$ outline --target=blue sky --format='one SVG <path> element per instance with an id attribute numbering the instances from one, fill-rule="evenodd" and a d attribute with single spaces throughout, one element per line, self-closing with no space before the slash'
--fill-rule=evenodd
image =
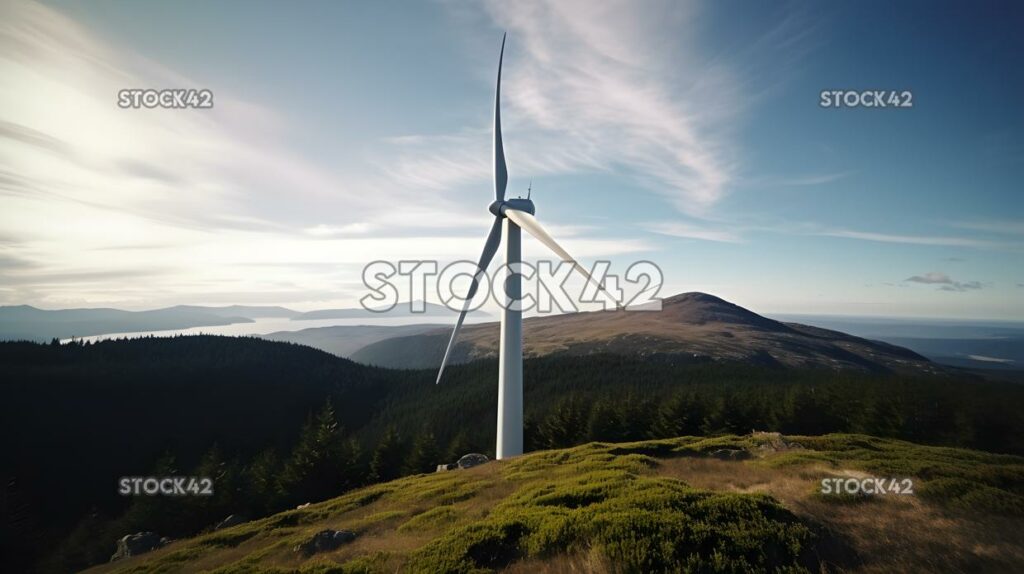
<path id="1" fill-rule="evenodd" d="M 540 220 L 581 260 L 611 259 L 619 273 L 633 260 L 649 259 L 665 269 L 665 293 L 706 290 L 760 312 L 1024 319 L 1024 114 L 1021 110 L 1024 9 L 1009 2 L 917 3 L 580 2 L 303 2 L 288 10 L 278 3 L 6 3 L 0 10 L 0 206 L 0 303 L 47 307 L 98 306 L 145 308 L 181 303 L 282 304 L 302 309 L 351 304 L 361 296 L 360 270 L 371 259 L 475 259 L 489 223 L 484 209 L 490 198 L 490 119 L 497 52 L 502 31 L 508 31 L 503 110 L 512 194 L 532 183 Z M 116 107 L 116 90 L 134 87 L 208 87 L 215 95 L 215 110 L 123 110 Z M 823 89 L 912 90 L 913 109 L 822 109 L 817 102 Z M 527 241 L 525 252 L 545 256 L 542 246 Z"/>

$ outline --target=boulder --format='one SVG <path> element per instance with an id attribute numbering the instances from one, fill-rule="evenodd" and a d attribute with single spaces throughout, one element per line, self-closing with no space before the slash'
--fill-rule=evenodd
<path id="1" fill-rule="evenodd" d="M 775 432 L 755 432 L 750 436 L 760 443 L 759 448 L 766 451 L 777 452 L 804 448 L 799 443 L 788 441 L 781 433 Z"/>
<path id="2" fill-rule="evenodd" d="M 471 453 L 463 456 L 456 463 L 459 468 L 465 469 L 474 467 L 488 462 L 489 458 L 485 455 L 477 453 Z"/>
<path id="3" fill-rule="evenodd" d="M 328 552 L 336 549 L 343 544 L 355 540 L 357 534 L 351 531 L 326 529 L 316 533 L 311 539 L 294 547 L 294 551 L 308 556 L 320 552 Z"/>
<path id="4" fill-rule="evenodd" d="M 169 542 L 167 538 L 162 538 L 154 532 L 145 531 L 127 535 L 117 541 L 115 553 L 111 556 L 110 561 L 112 562 L 145 553 L 158 548 Z"/>
<path id="5" fill-rule="evenodd" d="M 709 453 L 709 456 L 721 460 L 729 460 L 734 461 L 745 460 L 751 458 L 751 453 L 743 449 L 719 449 Z"/>

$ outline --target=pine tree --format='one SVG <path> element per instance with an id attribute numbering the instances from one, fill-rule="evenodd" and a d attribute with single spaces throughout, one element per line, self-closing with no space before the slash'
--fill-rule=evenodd
<path id="1" fill-rule="evenodd" d="M 466 432 L 463 430 L 457 433 L 451 440 L 445 453 L 443 462 L 447 463 L 451 463 L 455 462 L 464 455 L 474 451 L 474 447 L 469 440 Z"/>
<path id="2" fill-rule="evenodd" d="M 441 462 L 441 454 L 436 441 L 434 434 L 428 430 L 424 429 L 419 434 L 413 442 L 410 455 L 404 469 L 404 474 L 416 474 L 433 472 Z"/>
<path id="3" fill-rule="evenodd" d="M 695 395 L 688 393 L 678 393 L 667 401 L 659 411 L 651 432 L 652 438 L 672 438 L 681 436 L 700 435 L 702 425 L 707 414 L 703 402 L 696 399 Z"/>
<path id="4" fill-rule="evenodd" d="M 541 431 L 545 444 L 549 448 L 562 448 L 579 444 L 585 438 L 587 416 L 578 401 L 572 396 L 562 400 L 552 413 L 545 418 Z"/>
<path id="5" fill-rule="evenodd" d="M 382 482 L 392 480 L 402 475 L 406 450 L 406 446 L 393 427 L 389 427 L 384 433 L 378 443 L 372 458 L 370 471 L 372 479 L 378 482 Z"/>
<path id="6" fill-rule="evenodd" d="M 613 442 L 621 440 L 623 432 L 623 421 L 614 404 L 607 400 L 598 400 L 593 406 L 590 412 L 587 428 L 587 439 L 593 441 L 602 441 Z"/>
<path id="7" fill-rule="evenodd" d="M 348 464 L 348 454 L 341 430 L 336 420 L 334 409 L 329 400 L 315 417 L 308 420 L 294 449 L 282 472 L 280 484 L 283 496 L 290 502 L 304 502 L 322 500 L 339 493 L 345 489 L 347 480 L 343 473 Z"/>
<path id="8" fill-rule="evenodd" d="M 244 471 L 248 512 L 251 517 L 262 516 L 280 510 L 282 506 L 280 487 L 279 481 L 282 464 L 276 452 L 271 448 L 256 455 Z"/>

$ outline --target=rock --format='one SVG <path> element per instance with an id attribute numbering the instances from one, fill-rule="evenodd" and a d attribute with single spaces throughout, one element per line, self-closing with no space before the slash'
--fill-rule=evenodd
<path id="1" fill-rule="evenodd" d="M 162 538 L 154 532 L 145 531 L 127 535 L 118 540 L 116 550 L 110 559 L 111 562 L 142 554 L 158 548 L 164 545 L 170 541 L 167 537 Z"/>
<path id="2" fill-rule="evenodd" d="M 779 432 L 755 432 L 750 436 L 760 442 L 759 449 L 775 452 L 798 449 L 804 448 L 799 443 L 787 441 Z"/>
<path id="3" fill-rule="evenodd" d="M 709 453 L 709 456 L 721 460 L 730 460 L 734 461 L 745 460 L 751 458 L 751 454 L 747 451 L 742 449 L 719 449 Z"/>
<path id="4" fill-rule="evenodd" d="M 353 531 L 325 529 L 317 533 L 309 540 L 294 547 L 294 551 L 307 555 L 311 555 L 316 553 L 332 551 L 344 544 L 352 541 L 357 537 Z"/>
<path id="5" fill-rule="evenodd" d="M 303 509 L 310 506 L 311 503 L 307 502 L 308 503 L 301 504 L 297 506 L 296 505 L 296 510 L 301 509 Z"/>
<path id="6" fill-rule="evenodd" d="M 489 458 L 485 455 L 477 453 L 472 453 L 462 456 L 456 463 L 459 468 L 465 469 L 474 467 L 485 463 L 489 461 Z"/>
<path id="7" fill-rule="evenodd" d="M 224 519 L 215 526 L 213 530 L 219 530 L 232 527 L 242 523 L 247 520 L 239 515 L 235 514 L 231 514 Z"/>
<path id="8" fill-rule="evenodd" d="M 436 472 L 441 472 L 453 470 L 459 468 L 458 463 L 450 463 L 446 464 L 441 464 L 436 467 Z"/>

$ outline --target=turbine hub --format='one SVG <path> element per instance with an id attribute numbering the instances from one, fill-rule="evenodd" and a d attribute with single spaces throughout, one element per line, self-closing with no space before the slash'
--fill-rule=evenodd
<path id="1" fill-rule="evenodd" d="M 523 198 L 515 198 L 502 201 L 496 200 L 489 205 L 488 210 L 497 217 L 504 217 L 504 211 L 507 209 L 513 209 L 531 214 L 535 214 L 535 206 L 532 200 Z"/>

